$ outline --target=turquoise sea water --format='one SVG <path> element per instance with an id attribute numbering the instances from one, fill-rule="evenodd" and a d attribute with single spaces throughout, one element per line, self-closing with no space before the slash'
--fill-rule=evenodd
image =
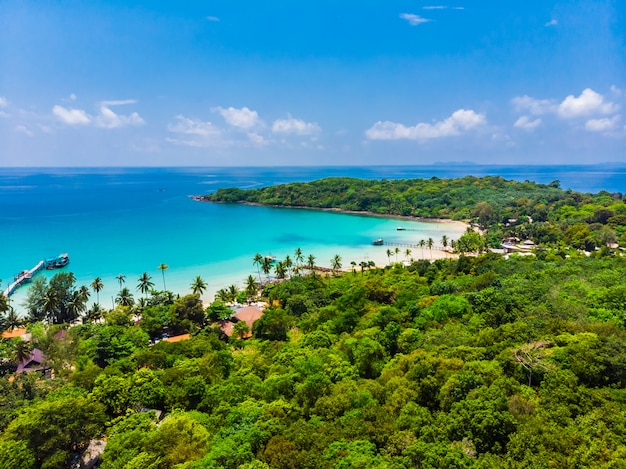
<path id="1" fill-rule="evenodd" d="M 468 174 L 502 174 L 505 178 L 546 182 L 560 178 L 562 186 L 584 191 L 622 191 L 626 169 L 614 167 L 581 168 L 565 167 L 495 167 L 469 165 L 452 167 L 442 166 L 351 168 L 142 168 L 0 169 L 0 242 L 3 254 L 0 263 L 0 276 L 4 288 L 18 271 L 34 266 L 41 258 L 68 252 L 72 261 L 68 269 L 76 274 L 78 283 L 87 285 L 97 276 L 102 277 L 106 288 L 100 293 L 100 303 L 108 307 L 119 288 L 116 275 L 126 275 L 126 286 L 135 291 L 138 277 L 144 271 L 152 275 L 157 288 L 163 288 L 162 277 L 156 266 L 166 262 L 165 282 L 168 289 L 181 293 L 187 292 L 194 277 L 200 274 L 210 285 L 204 301 L 210 300 L 215 291 L 233 283 L 241 284 L 249 274 L 257 274 L 251 260 L 257 252 L 282 258 L 299 247 L 306 256 L 313 254 L 318 265 L 329 265 L 334 254 L 341 254 L 345 268 L 353 261 L 370 260 L 386 264 L 385 247 L 373 247 L 370 240 L 381 237 L 391 241 L 416 243 L 431 236 L 437 243 L 444 233 L 454 240 L 464 229 L 457 225 L 410 222 L 307 210 L 201 203 L 190 199 L 188 195 L 209 193 L 220 187 L 256 187 L 285 182 L 311 180 L 331 176 L 347 176 L 371 178 L 456 177 Z M 25 288 L 14 294 L 14 306 L 24 300 Z M 395 231 L 399 223 L 411 231 Z"/>

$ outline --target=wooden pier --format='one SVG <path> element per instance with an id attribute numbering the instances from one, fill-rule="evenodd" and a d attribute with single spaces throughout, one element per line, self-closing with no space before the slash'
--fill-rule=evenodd
<path id="1" fill-rule="evenodd" d="M 4 296 L 8 297 L 12 295 L 16 289 L 23 285 L 32 281 L 32 277 L 38 273 L 43 269 L 44 265 L 44 260 L 40 260 L 34 267 L 29 270 L 26 270 L 15 276 L 14 282 L 9 285 L 3 292 Z"/>

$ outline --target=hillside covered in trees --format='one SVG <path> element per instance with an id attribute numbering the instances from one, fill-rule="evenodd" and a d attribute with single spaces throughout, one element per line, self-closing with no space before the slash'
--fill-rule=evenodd
<path id="1" fill-rule="evenodd" d="M 0 352 L 4 358 L 0 383 L 0 468 L 66 468 L 92 438 L 106 441 L 101 468 L 398 468 L 620 468 L 626 459 L 626 317 L 626 263 L 623 257 L 596 252 L 589 257 L 572 250 L 566 259 L 551 252 L 543 259 L 533 256 L 504 258 L 495 254 L 399 264 L 338 274 L 313 272 L 266 286 L 261 293 L 270 306 L 254 325 L 251 339 L 241 333 L 226 338 L 217 324 L 232 312 L 220 302 L 202 311 L 195 293 L 178 299 L 165 292 L 150 292 L 145 300 L 104 312 L 103 321 L 88 315 L 81 325 L 30 323 L 31 342 L 43 350 L 49 370 L 45 378 L 37 372 L 16 374 L 10 364 L 18 339 L 2 339 Z M 192 334 L 187 341 L 154 343 L 165 325 Z"/>
<path id="2" fill-rule="evenodd" d="M 560 189 L 558 180 L 546 185 L 526 181 L 521 182 L 495 177 L 467 177 L 456 179 L 367 180 L 347 178 L 331 178 L 305 183 L 293 183 L 248 190 L 233 188 L 220 189 L 199 199 L 214 202 L 239 202 L 288 207 L 305 207 L 368 212 L 385 215 L 396 215 L 473 221 L 485 231 L 484 246 L 498 247 L 501 239 L 511 236 L 552 247 L 565 245 L 590 251 L 598 247 L 619 243 L 626 246 L 626 205 L 621 194 L 602 191 L 596 195 Z"/>

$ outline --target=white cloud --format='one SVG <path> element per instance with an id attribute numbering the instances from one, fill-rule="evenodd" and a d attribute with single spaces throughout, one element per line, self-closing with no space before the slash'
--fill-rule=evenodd
<path id="1" fill-rule="evenodd" d="M 545 100 L 536 99 L 525 95 L 524 96 L 512 98 L 512 102 L 515 108 L 519 112 L 528 112 L 534 115 L 542 115 L 548 113 L 556 112 L 557 106 L 554 100 L 543 99 Z"/>
<path id="2" fill-rule="evenodd" d="M 527 116 L 523 115 L 514 123 L 514 127 L 518 128 L 522 128 L 522 129 L 531 131 L 538 127 L 543 121 L 539 118 L 532 120 Z"/>
<path id="3" fill-rule="evenodd" d="M 556 19 L 552 19 L 546 23 L 545 24 L 546 27 L 554 26 L 558 25 L 558 21 Z"/>
<path id="4" fill-rule="evenodd" d="M 206 19 L 207 21 L 214 22 L 219 22 L 220 20 L 220 18 L 215 16 L 207 16 Z"/>
<path id="5" fill-rule="evenodd" d="M 407 13 L 402 13 L 399 17 L 407 21 L 412 26 L 414 26 L 425 23 L 432 21 L 430 19 L 424 18 L 418 15 Z"/>
<path id="6" fill-rule="evenodd" d="M 610 118 L 606 118 L 592 119 L 588 120 L 585 124 L 585 129 L 589 131 L 595 132 L 599 132 L 608 131 L 616 128 L 620 117 L 621 116 L 617 115 Z"/>
<path id="7" fill-rule="evenodd" d="M 622 95 L 622 90 L 616 86 L 615 85 L 611 85 L 610 90 L 613 94 L 614 95 L 618 97 Z"/>
<path id="8" fill-rule="evenodd" d="M 63 122 L 70 125 L 86 125 L 91 123 L 92 119 L 87 114 L 84 110 L 78 109 L 69 109 L 59 105 L 55 105 L 52 110 L 53 114 L 59 118 Z"/>
<path id="9" fill-rule="evenodd" d="M 446 119 L 433 124 L 427 123 L 419 123 L 414 126 L 407 127 L 402 124 L 390 122 L 378 122 L 365 132 L 367 138 L 371 140 L 388 140 L 407 139 L 424 141 L 426 140 L 459 135 L 466 131 L 479 127 L 487 122 L 484 114 L 479 114 L 472 110 L 459 109 Z"/>
<path id="10" fill-rule="evenodd" d="M 20 124 L 21 125 L 17 125 L 15 128 L 16 131 L 24 134 L 30 137 L 34 136 L 34 132 L 29 129 L 26 125 Z"/>
<path id="11" fill-rule="evenodd" d="M 221 146 L 225 143 L 222 137 L 222 130 L 213 125 L 210 121 L 204 121 L 196 119 L 191 119 L 181 115 L 176 116 L 177 122 L 168 126 L 168 130 L 173 133 L 180 134 L 186 138 L 181 139 L 175 138 L 167 138 L 166 140 L 171 143 L 196 147 L 202 147 Z"/>
<path id="12" fill-rule="evenodd" d="M 117 128 L 127 126 L 139 126 L 145 124 L 144 119 L 136 112 L 134 112 L 129 115 L 121 115 L 114 112 L 108 107 L 103 104 L 100 108 L 100 114 L 95 118 L 95 122 L 98 127 L 105 128 Z M 127 104 L 126 102 L 121 104 Z"/>
<path id="13" fill-rule="evenodd" d="M 321 130 L 317 123 L 308 123 L 300 119 L 290 117 L 287 119 L 279 119 L 275 121 L 272 126 L 272 132 L 277 133 L 289 134 L 304 135 L 313 135 Z"/>
<path id="14" fill-rule="evenodd" d="M 589 88 L 584 90 L 578 98 L 572 95 L 567 96 L 561 103 L 558 108 L 558 116 L 565 118 L 572 118 L 597 114 L 609 114 L 617 111 L 619 107 L 614 103 L 605 101 L 603 96 Z"/>
<path id="15" fill-rule="evenodd" d="M 227 123 L 232 126 L 244 129 L 249 129 L 262 124 L 262 122 L 257 112 L 245 107 L 239 109 L 232 107 L 226 108 L 216 107 L 214 110 L 220 113 Z"/>
<path id="16" fill-rule="evenodd" d="M 249 139 L 253 144 L 261 146 L 269 143 L 263 136 L 258 134 L 254 132 L 251 132 L 247 134 Z"/>
<path id="17" fill-rule="evenodd" d="M 427 10 L 441 10 L 449 8 L 446 6 L 435 5 L 432 5 L 430 6 L 423 6 L 422 9 Z"/>
<path id="18" fill-rule="evenodd" d="M 76 94 L 72 93 L 71 95 L 70 93 L 69 100 L 71 101 L 75 101 L 77 98 Z"/>
<path id="19" fill-rule="evenodd" d="M 2 96 L 0 96 L 0 108 L 6 107 L 8 104 L 8 102 L 6 98 Z"/>
<path id="20" fill-rule="evenodd" d="M 68 108 L 58 105 L 54 105 L 52 113 L 64 123 L 70 125 L 88 125 L 92 124 L 101 128 L 117 128 L 127 126 L 137 126 L 145 124 L 144 120 L 136 111 L 128 115 L 124 115 L 118 114 L 111 110 L 109 106 L 114 106 L 132 104 L 136 102 L 135 100 L 118 100 L 116 101 L 103 101 L 100 103 L 99 114 L 95 116 L 89 115 L 83 109 Z"/>
<path id="21" fill-rule="evenodd" d="M 452 7 L 452 9 L 457 10 L 463 10 L 466 8 L 461 6 L 459 7 Z"/>

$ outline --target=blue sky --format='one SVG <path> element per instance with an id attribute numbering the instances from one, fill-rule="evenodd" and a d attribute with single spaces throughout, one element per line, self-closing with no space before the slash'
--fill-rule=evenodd
<path id="1" fill-rule="evenodd" d="M 556 164 L 569 163 L 626 162 L 626 6 L 624 1 L 477 0 L 443 1 L 235 1 L 56 1 L 0 0 L 0 166 L 329 165 L 419 164 L 450 162 Z"/>

